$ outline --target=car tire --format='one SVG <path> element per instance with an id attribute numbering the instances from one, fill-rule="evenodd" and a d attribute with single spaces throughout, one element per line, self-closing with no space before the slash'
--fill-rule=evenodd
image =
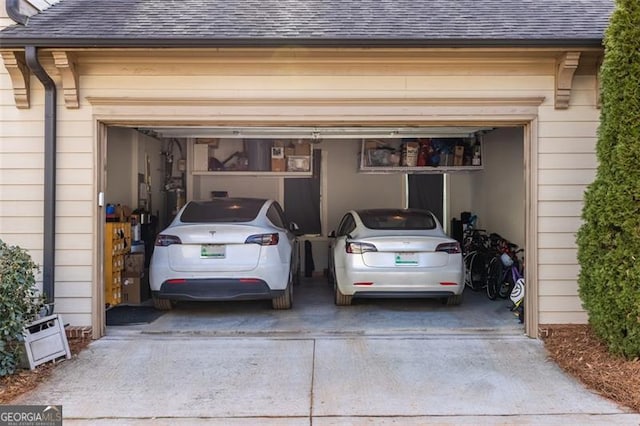
<path id="1" fill-rule="evenodd" d="M 350 295 L 344 295 L 339 289 L 334 279 L 334 295 L 335 295 L 334 299 L 335 305 L 340 306 L 347 306 L 351 305 L 352 300 L 352 296 Z"/>
<path id="2" fill-rule="evenodd" d="M 152 297 L 153 305 L 155 309 L 160 310 L 171 310 L 173 306 L 173 302 L 169 299 L 165 299 L 156 297 Z"/>
<path id="3" fill-rule="evenodd" d="M 291 279 L 285 290 L 284 294 L 273 299 L 272 300 L 272 308 L 276 310 L 282 310 L 291 309 L 293 302 L 293 285 Z"/>
<path id="4" fill-rule="evenodd" d="M 458 295 L 454 295 L 448 296 L 445 300 L 445 304 L 448 306 L 456 306 L 461 304 L 463 296 L 462 294 Z"/>

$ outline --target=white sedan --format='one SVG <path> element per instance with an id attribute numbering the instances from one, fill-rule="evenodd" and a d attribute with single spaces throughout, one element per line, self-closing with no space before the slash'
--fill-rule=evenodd
<path id="1" fill-rule="evenodd" d="M 282 208 L 275 200 L 248 198 L 220 198 L 209 201 L 190 201 L 178 213 L 172 223 L 157 236 L 150 266 L 150 284 L 154 306 L 158 309 L 170 309 L 174 300 L 198 300 L 202 301 L 270 299 L 274 309 L 288 309 L 292 306 L 293 294 L 293 285 L 299 278 L 299 253 L 296 232 L 298 228 L 294 223 L 287 224 Z"/>
<path id="2" fill-rule="evenodd" d="M 330 235 L 333 239 L 329 261 L 329 280 L 333 283 L 336 305 L 350 305 L 353 297 L 419 297 L 440 298 L 449 305 L 461 304 L 464 287 L 464 266 L 459 242 L 446 235 L 436 217 L 429 211 L 414 209 L 370 209 L 371 210 L 348 211 L 341 220 L 338 230 Z"/>

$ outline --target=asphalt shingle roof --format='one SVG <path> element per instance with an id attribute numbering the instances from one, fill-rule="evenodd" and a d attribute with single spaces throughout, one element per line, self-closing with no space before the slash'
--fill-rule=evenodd
<path id="1" fill-rule="evenodd" d="M 30 18 L 27 26 L 17 25 L 6 28 L 0 34 L 0 42 L 4 45 L 27 44 L 57 46 L 88 45 L 195 45 L 316 45 L 455 45 L 478 44 L 499 45 L 522 44 L 559 45 L 563 44 L 582 45 L 600 44 L 613 7 L 614 0 L 308 0 L 65 0 Z"/>

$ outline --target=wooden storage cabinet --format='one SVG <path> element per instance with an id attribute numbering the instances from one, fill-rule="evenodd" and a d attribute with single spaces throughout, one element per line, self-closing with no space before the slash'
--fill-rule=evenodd
<path id="1" fill-rule="evenodd" d="M 104 268 L 104 290 L 105 304 L 111 306 L 116 305 L 122 302 L 122 278 L 125 265 L 125 255 L 130 252 L 131 244 L 131 224 L 128 222 L 106 222 L 105 229 Z"/>

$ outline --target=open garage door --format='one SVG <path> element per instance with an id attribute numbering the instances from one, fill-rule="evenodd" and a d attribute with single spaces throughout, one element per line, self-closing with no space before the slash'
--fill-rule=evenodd
<path id="1" fill-rule="evenodd" d="M 208 199 L 219 196 L 272 198 L 287 206 L 302 204 L 301 211 L 312 211 L 319 220 L 319 227 L 311 226 L 302 239 L 311 245 L 315 273 L 296 290 L 297 308 L 321 305 L 335 311 L 326 278 L 329 261 L 329 234 L 336 229 L 343 213 L 351 209 L 390 207 L 425 207 L 435 210 L 450 235 L 452 219 L 461 220 L 469 213 L 478 219 L 471 226 L 500 235 L 521 247 L 525 247 L 525 195 L 524 136 L 522 127 L 475 126 L 371 127 L 285 127 L 132 126 L 110 128 L 107 143 L 107 204 L 128 205 L 131 216 L 118 218 L 132 223 L 129 251 L 123 253 L 120 282 L 121 293 L 106 309 L 122 304 L 143 305 L 148 302 L 148 267 L 155 237 L 186 201 Z M 453 310 L 418 301 L 361 301 L 354 306 L 353 328 L 364 327 L 366 322 L 358 323 L 357 316 L 368 310 L 384 317 L 392 312 L 414 312 L 400 321 L 418 327 L 426 325 L 418 316 L 432 312 L 443 317 L 429 324 L 440 327 L 498 330 L 503 327 L 521 332 L 522 327 L 510 311 L 508 299 L 490 301 L 483 291 L 467 289 L 464 303 Z M 162 327 L 188 323 L 193 311 L 210 312 L 218 319 L 239 318 L 238 313 L 244 315 L 274 315 L 269 312 L 256 312 L 254 304 L 233 303 L 233 309 L 214 303 L 210 305 L 188 305 L 171 313 L 181 318 Z M 305 186 L 292 190 L 288 183 L 295 180 L 314 183 L 312 196 L 304 200 L 294 194 Z M 135 295 L 123 297 L 123 280 L 134 282 L 137 275 L 141 284 Z M 138 237 L 144 241 L 143 263 L 128 259 L 136 256 Z M 114 276 L 105 278 L 105 294 L 117 287 Z M 340 324 L 329 321 L 315 327 L 340 329 Z M 121 149 L 136 153 L 135 158 L 125 162 Z M 245 326 L 233 320 L 226 325 L 239 331 Z M 136 229 L 136 221 L 150 223 L 154 225 Z M 200 327 L 194 323 L 185 327 Z"/>

